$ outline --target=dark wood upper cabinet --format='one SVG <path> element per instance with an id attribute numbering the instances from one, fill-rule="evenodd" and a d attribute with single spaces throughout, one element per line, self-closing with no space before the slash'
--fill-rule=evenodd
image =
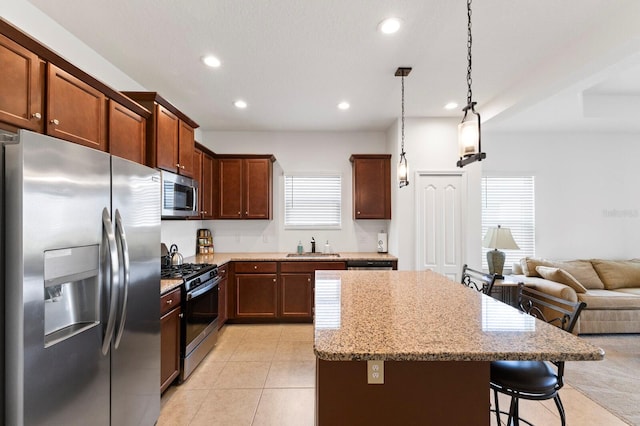
<path id="1" fill-rule="evenodd" d="M 121 92 L 152 112 L 152 116 L 147 125 L 147 165 L 190 177 L 197 178 L 194 168 L 195 129 L 200 126 L 155 92 Z"/>
<path id="2" fill-rule="evenodd" d="M 194 149 L 193 162 L 194 178 L 199 182 L 198 199 L 201 219 L 214 219 L 214 213 L 213 200 L 215 190 L 214 177 L 214 159 L 209 150 L 198 144 Z"/>
<path id="3" fill-rule="evenodd" d="M 106 105 L 107 99 L 103 93 L 67 72 L 50 63 L 47 66 L 47 95 L 46 99 L 47 109 L 46 134 L 103 151 L 107 151 L 106 124 Z"/>
<path id="4" fill-rule="evenodd" d="M 155 104 L 156 127 L 155 131 L 156 137 L 155 142 L 156 146 L 155 167 L 161 168 L 175 173 L 179 172 L 178 153 L 178 146 L 179 140 L 178 131 L 179 119 L 170 111 L 161 105 Z"/>
<path id="5" fill-rule="evenodd" d="M 140 164 L 145 164 L 146 140 L 146 119 L 128 108 L 112 100 L 109 100 L 109 127 L 108 138 L 109 152 L 114 155 L 136 162 Z"/>
<path id="6" fill-rule="evenodd" d="M 272 185 L 273 163 L 276 159 L 271 155 L 258 155 L 244 156 L 222 155 L 216 157 L 218 173 L 218 204 L 217 219 L 271 219 L 272 213 Z"/>
<path id="7" fill-rule="evenodd" d="M 195 144 L 195 131 L 191 126 L 181 120 L 179 123 L 178 154 L 178 163 L 180 168 L 179 173 L 186 176 L 194 177 L 193 162 L 193 155 Z"/>
<path id="8" fill-rule="evenodd" d="M 391 219 L 391 180 L 390 163 L 391 155 L 353 155 L 349 158 L 352 163 L 353 179 L 353 215 L 354 219 Z"/>
<path id="9" fill-rule="evenodd" d="M 200 185 L 200 190 L 202 198 L 201 210 L 203 219 L 215 219 L 214 208 L 214 171 L 214 158 L 207 153 L 204 153 L 202 159 L 202 169 L 201 173 L 202 179 Z"/>
<path id="10" fill-rule="evenodd" d="M 44 83 L 43 64 L 37 55 L 4 36 L 0 35 L 0 71 L 2 75 L 0 79 L 0 124 L 7 130 L 14 131 L 21 128 L 42 132 L 43 128 L 44 114 L 42 100 Z"/>

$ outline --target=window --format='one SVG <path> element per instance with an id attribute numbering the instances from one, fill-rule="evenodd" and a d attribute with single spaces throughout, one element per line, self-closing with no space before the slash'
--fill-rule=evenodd
<path id="1" fill-rule="evenodd" d="M 535 214 L 534 191 L 534 176 L 483 176 L 482 181 L 482 235 L 485 235 L 489 227 L 500 225 L 511 230 L 512 236 L 521 250 L 502 250 L 506 254 L 505 267 L 510 269 L 512 264 L 519 261 L 523 257 L 535 255 Z M 488 269 L 486 255 L 488 249 L 483 247 L 482 267 Z"/>
<path id="2" fill-rule="evenodd" d="M 284 175 L 284 187 L 285 213 L 284 224 L 285 228 L 337 229 L 341 228 L 341 187 L 342 181 L 340 175 Z"/>

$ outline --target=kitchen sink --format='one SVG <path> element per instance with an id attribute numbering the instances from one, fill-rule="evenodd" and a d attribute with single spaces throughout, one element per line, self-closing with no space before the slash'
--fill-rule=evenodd
<path id="1" fill-rule="evenodd" d="M 304 252 L 306 253 L 288 253 L 286 257 L 340 257 L 340 254 L 336 253 L 322 253 L 318 252 L 314 253 L 308 252 Z"/>

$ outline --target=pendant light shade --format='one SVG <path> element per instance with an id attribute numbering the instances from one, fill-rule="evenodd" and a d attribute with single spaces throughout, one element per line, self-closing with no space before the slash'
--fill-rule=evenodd
<path id="1" fill-rule="evenodd" d="M 475 161 L 480 161 L 486 157 L 485 153 L 481 152 L 481 133 L 480 114 L 475 111 L 476 102 L 472 102 L 472 89 L 471 85 L 472 81 L 471 73 L 472 69 L 472 36 L 471 29 L 472 25 L 471 20 L 471 0 L 467 0 L 468 29 L 467 52 L 467 58 L 468 62 L 467 71 L 467 83 L 468 87 L 467 98 L 467 104 L 463 109 L 464 115 L 461 122 L 458 127 L 459 160 L 457 166 L 462 167 Z"/>
<path id="2" fill-rule="evenodd" d="M 400 155 L 400 159 L 398 167 L 398 173 L 399 187 L 401 188 L 409 184 L 408 177 L 408 167 L 406 158 L 404 150 Z"/>
<path id="3" fill-rule="evenodd" d="M 408 176 L 408 166 L 406 157 L 406 153 L 404 150 L 404 136 L 405 120 L 404 97 L 404 77 L 408 76 L 412 69 L 409 67 L 400 67 L 395 71 L 395 76 L 401 76 L 401 149 L 400 158 L 398 166 L 398 173 L 399 189 L 409 185 Z"/>

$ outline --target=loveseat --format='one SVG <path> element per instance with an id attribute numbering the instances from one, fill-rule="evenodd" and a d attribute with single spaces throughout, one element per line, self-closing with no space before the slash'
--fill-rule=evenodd
<path id="1" fill-rule="evenodd" d="M 521 259 L 520 264 L 515 264 L 512 272 L 514 279 L 552 295 L 574 301 L 584 301 L 587 305 L 581 314 L 574 331 L 579 334 L 604 333 L 640 333 L 640 259 L 624 260 L 607 260 L 601 259 L 558 261 L 528 257 Z"/>

